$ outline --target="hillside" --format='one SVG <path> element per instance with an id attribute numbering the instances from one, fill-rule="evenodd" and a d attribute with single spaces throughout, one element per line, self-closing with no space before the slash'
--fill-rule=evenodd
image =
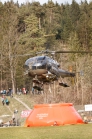
<path id="1" fill-rule="evenodd" d="M 5 122 L 6 122 L 12 119 L 13 113 L 14 115 L 14 110 L 18 109 L 16 110 L 18 110 L 17 118 L 21 124 L 22 125 L 24 124 L 25 118 L 21 118 L 21 112 L 24 110 L 33 109 L 33 106 L 37 103 L 35 102 L 39 102 L 39 98 L 41 98 L 41 96 L 37 95 L 31 95 L 29 94 L 25 95 L 21 94 L 23 95 L 14 95 L 13 97 L 7 96 L 6 96 L 7 98 L 10 102 L 9 106 L 6 105 L 6 103 L 3 107 L 1 100 L 0 103 L 1 103 L 0 106 L 0 121 L 1 119 Z"/>

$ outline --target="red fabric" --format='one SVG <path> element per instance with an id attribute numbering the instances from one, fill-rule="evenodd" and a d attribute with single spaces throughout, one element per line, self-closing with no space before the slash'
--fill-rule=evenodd
<path id="1" fill-rule="evenodd" d="M 79 124 L 80 123 L 82 124 L 83 122 L 82 118 L 80 116 L 74 108 L 72 104 L 70 103 L 63 103 L 59 104 L 44 104 L 36 105 L 35 104 L 34 109 L 27 118 L 25 124 L 26 127 L 39 126 L 54 126 L 55 124 L 58 125 L 75 124 Z"/>

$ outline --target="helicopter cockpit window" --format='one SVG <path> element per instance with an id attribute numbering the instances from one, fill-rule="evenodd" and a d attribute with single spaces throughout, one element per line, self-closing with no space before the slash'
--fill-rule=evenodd
<path id="1" fill-rule="evenodd" d="M 31 58 L 26 61 L 25 65 L 29 65 L 29 64 L 33 63 L 33 59 Z"/>
<path id="2" fill-rule="evenodd" d="M 36 58 L 35 57 L 33 58 L 29 58 L 25 63 L 25 68 L 26 70 L 29 66 L 30 70 L 34 62 L 36 62 Z"/>
<path id="3" fill-rule="evenodd" d="M 37 61 L 41 61 L 45 59 L 45 56 L 42 56 L 38 57 Z"/>

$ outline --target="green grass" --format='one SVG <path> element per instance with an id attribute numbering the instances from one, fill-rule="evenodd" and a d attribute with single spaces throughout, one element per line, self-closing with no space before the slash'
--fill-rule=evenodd
<path id="1" fill-rule="evenodd" d="M 71 125 L 61 126 L 41 127 L 27 127 L 29 128 L 23 127 L 14 127 L 0 128 L 0 133 L 1 139 L 92 139 L 92 124 L 80 124 L 78 125 Z"/>

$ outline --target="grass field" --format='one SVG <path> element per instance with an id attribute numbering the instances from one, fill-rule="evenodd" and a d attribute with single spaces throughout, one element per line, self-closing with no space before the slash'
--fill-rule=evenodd
<path id="1" fill-rule="evenodd" d="M 14 127 L 0 128 L 0 139 L 92 139 L 92 124 L 81 124 L 77 125 L 73 125 L 59 126 L 43 127 L 27 127 L 29 128 L 23 127 Z"/>

